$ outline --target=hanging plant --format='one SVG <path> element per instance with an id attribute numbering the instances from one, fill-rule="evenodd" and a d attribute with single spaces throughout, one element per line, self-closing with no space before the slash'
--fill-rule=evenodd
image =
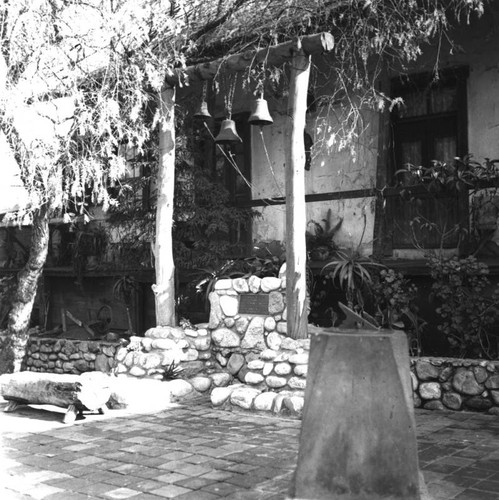
<path id="1" fill-rule="evenodd" d="M 208 108 L 207 96 L 208 86 L 208 82 L 203 80 L 202 98 L 198 110 L 194 113 L 194 117 L 203 121 L 207 121 L 212 118 Z"/>
<path id="2" fill-rule="evenodd" d="M 222 121 L 220 132 L 215 139 L 216 144 L 222 144 L 229 145 L 233 143 L 242 143 L 242 138 L 238 135 L 235 122 L 232 119 L 232 109 L 234 96 L 238 73 L 234 73 L 233 79 L 230 73 L 225 75 L 225 81 L 229 83 L 225 85 L 226 91 L 223 96 L 224 98 L 224 107 L 226 119 Z"/>
<path id="3" fill-rule="evenodd" d="M 253 91 L 253 95 L 257 97 L 259 96 L 263 96 L 266 79 L 266 69 L 265 60 L 249 67 L 247 81 L 249 86 L 253 82 L 257 82 Z"/>
<path id="4" fill-rule="evenodd" d="M 243 88 L 249 89 L 253 81 L 256 82 L 254 86 L 253 94 L 256 98 L 253 103 L 250 116 L 247 122 L 253 125 L 261 127 L 272 124 L 273 120 L 268 109 L 268 104 L 264 97 L 264 94 L 267 77 L 266 76 L 267 71 L 266 66 L 266 56 L 263 61 L 249 66 L 245 80 L 243 80 Z"/>
<path id="5" fill-rule="evenodd" d="M 225 115 L 226 119 L 231 120 L 232 116 L 232 111 L 236 85 L 237 81 L 238 73 L 232 73 L 224 72 L 224 81 L 225 91 L 223 95 L 224 101 L 224 107 Z"/>

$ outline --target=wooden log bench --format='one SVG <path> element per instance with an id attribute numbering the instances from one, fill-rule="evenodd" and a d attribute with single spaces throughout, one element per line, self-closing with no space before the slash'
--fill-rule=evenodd
<path id="1" fill-rule="evenodd" d="M 84 411 L 97 411 L 102 415 L 107 409 L 106 405 L 111 395 L 111 390 L 108 376 L 101 372 L 88 372 L 80 375 L 45 373 L 26 371 L 0 375 L 0 395 L 9 402 L 5 410 L 7 412 L 13 411 L 21 405 L 35 404 L 44 405 L 51 405 L 68 409 L 63 418 L 63 423 L 72 423 Z"/>

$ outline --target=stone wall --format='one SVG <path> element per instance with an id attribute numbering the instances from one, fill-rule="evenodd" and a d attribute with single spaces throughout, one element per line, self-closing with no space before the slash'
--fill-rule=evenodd
<path id="1" fill-rule="evenodd" d="M 182 376 L 187 377 L 212 368 L 211 338 L 207 329 L 201 325 L 197 327 L 185 328 L 175 327 L 154 327 L 145 332 L 144 337 L 131 337 L 129 345 L 119 348 L 116 357 L 116 374 L 127 375 L 142 378 L 164 379 L 167 372 L 172 369 L 182 367 Z"/>
<path id="2" fill-rule="evenodd" d="M 124 347 L 116 343 L 38 338 L 30 340 L 24 369 L 33 371 L 59 373 L 80 373 L 97 370 L 140 379 L 166 379 L 165 374 L 171 365 L 182 368 L 179 377 L 188 381 L 196 391 L 209 394 L 214 405 L 228 407 L 233 405 L 241 408 L 299 415 L 303 407 L 308 365 L 309 340 L 291 340 L 280 334 L 273 335 L 271 347 L 267 345 L 262 349 L 241 347 L 243 336 L 238 345 L 228 347 L 220 344 L 221 337 L 212 341 L 207 325 L 187 329 L 163 327 L 151 328 L 144 337 L 134 337 L 129 345 Z M 466 410 L 499 414 L 499 362 L 448 358 L 420 358 L 411 360 L 411 374 L 415 407 L 436 410 Z"/>
<path id="3" fill-rule="evenodd" d="M 23 370 L 39 372 L 78 374 L 91 371 L 100 371 L 109 373 L 113 370 L 117 351 L 121 344 L 112 342 L 92 341 L 30 337 L 25 358 L 22 365 Z"/>
<path id="4" fill-rule="evenodd" d="M 61 373 L 77 373 L 96 370 L 113 373 L 124 378 L 167 380 L 177 377 L 187 380 L 196 391 L 210 395 L 213 405 L 276 412 L 285 412 L 300 416 L 303 407 L 310 345 L 309 340 L 293 340 L 286 336 L 285 278 L 260 278 L 253 276 L 246 279 L 242 278 L 218 280 L 211 295 L 210 324 L 182 327 L 156 327 L 147 331 L 144 337 L 132 337 L 129 344 L 35 338 L 30 339 L 25 365 L 28 370 Z M 411 374 L 415 407 L 436 410 L 469 410 L 499 414 L 499 361 L 467 360 L 448 358 L 419 358 L 411 360 Z M 241 298 L 251 294 L 257 296 L 258 300 Z M 253 313 L 252 308 L 258 309 L 259 314 Z"/>
<path id="5" fill-rule="evenodd" d="M 225 388 L 214 389 L 211 393 L 211 401 L 216 406 L 226 406 L 235 405 L 246 409 L 263 410 L 278 412 L 284 411 L 300 415 L 303 406 L 307 372 L 308 351 L 303 340 L 294 351 L 265 349 L 256 360 L 242 359 L 240 354 L 236 349 L 229 357 L 227 369 L 235 378 L 237 383 Z M 445 358 L 419 358 L 411 360 L 411 375 L 415 407 L 434 410 L 471 411 L 479 411 L 499 415 L 499 362 Z M 284 347 L 290 347 L 289 339 L 283 339 Z M 233 363 L 234 357 L 239 363 Z"/>
<path id="6" fill-rule="evenodd" d="M 218 281 L 210 295 L 210 317 L 209 326 L 212 336 L 212 351 L 218 365 L 233 376 L 236 383 L 226 388 L 215 388 L 210 395 L 215 406 L 232 402 L 240 407 L 264 410 L 277 409 L 275 402 L 277 397 L 279 410 L 286 398 L 293 398 L 293 407 L 303 407 L 303 401 L 308 360 L 309 340 L 294 340 L 285 336 L 287 328 L 286 319 L 285 290 L 286 286 L 285 278 L 281 273 L 281 278 L 273 277 L 261 278 L 254 276 L 248 278 L 224 279 Z M 249 295 L 257 297 L 256 301 L 251 298 L 243 309 L 243 300 Z"/>
<path id="7" fill-rule="evenodd" d="M 285 277 L 270 277 L 260 278 L 255 275 L 248 278 L 222 279 L 215 283 L 214 291 L 210 293 L 210 317 L 208 327 L 215 332 L 215 336 L 220 335 L 227 329 L 236 332 L 238 336 L 245 336 L 243 347 L 248 348 L 256 347 L 258 342 L 263 345 L 263 333 L 266 337 L 273 332 L 287 333 L 285 298 L 286 282 Z M 252 312 L 250 306 L 243 314 L 241 302 L 244 295 L 264 299 L 258 308 L 258 312 Z M 248 330 L 249 324 L 256 325 L 256 330 L 253 334 L 252 329 Z M 266 309 L 262 311 L 262 306 L 266 303 Z"/>
<path id="8" fill-rule="evenodd" d="M 411 372 L 415 407 L 437 410 L 456 410 L 485 411 L 499 415 L 499 361 L 492 361 L 446 358 L 422 358 L 411 360 Z"/>
<path id="9" fill-rule="evenodd" d="M 233 376 L 236 383 L 226 388 L 217 388 L 210 393 L 213 405 L 227 405 L 232 404 L 249 409 L 280 411 L 284 408 L 298 414 L 302 409 L 308 363 L 309 340 L 294 340 L 286 337 L 285 278 L 258 278 L 253 276 L 247 279 L 225 279 L 217 282 L 210 296 L 211 308 L 209 326 L 212 330 L 212 351 L 218 364 Z M 423 358 L 410 360 L 415 406 L 428 409 L 485 411 L 499 414 L 499 363 L 480 360 L 465 360 L 450 358 Z M 269 311 L 262 316 L 242 314 L 240 310 L 241 296 L 249 292 L 260 295 L 269 294 Z"/>

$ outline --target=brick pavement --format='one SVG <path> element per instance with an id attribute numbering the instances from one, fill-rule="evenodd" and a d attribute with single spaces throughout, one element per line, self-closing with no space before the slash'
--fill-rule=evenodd
<path id="1" fill-rule="evenodd" d="M 242 499 L 284 499 L 296 461 L 300 420 L 239 411 L 214 410 L 205 402 L 193 401 L 154 414 L 129 414 L 115 410 L 104 416 L 88 415 L 86 419 L 69 426 L 60 423 L 60 417 L 54 413 L 28 407 L 13 413 L 0 413 L 0 499 L 7 500 L 47 499 L 55 500 L 106 499 L 147 499 L 208 500 L 221 498 Z M 499 417 L 467 413 L 441 413 L 417 410 L 416 415 L 421 468 L 434 500 L 499 500 Z"/>

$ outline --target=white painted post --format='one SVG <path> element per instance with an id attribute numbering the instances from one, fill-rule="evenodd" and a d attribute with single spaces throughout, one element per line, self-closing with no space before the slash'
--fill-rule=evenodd
<path id="1" fill-rule="evenodd" d="M 306 226 L 305 179 L 304 171 L 305 161 L 304 134 L 306 118 L 307 98 L 310 70 L 310 55 L 306 55 L 298 41 L 291 61 L 290 82 L 286 131 L 286 154 L 285 177 L 286 207 L 286 293 L 287 315 L 287 335 L 294 339 L 307 338 L 306 250 L 306 242 L 305 238 Z"/>
<path id="2" fill-rule="evenodd" d="M 157 182 L 156 235 L 154 248 L 155 260 L 156 283 L 152 287 L 155 294 L 156 322 L 157 326 L 175 326 L 175 292 L 174 269 L 172 242 L 175 172 L 175 115 L 174 111 L 175 99 L 175 87 L 166 87 L 161 94 L 160 104 L 162 113 L 159 136 L 159 148 L 160 152 L 159 159 Z"/>

